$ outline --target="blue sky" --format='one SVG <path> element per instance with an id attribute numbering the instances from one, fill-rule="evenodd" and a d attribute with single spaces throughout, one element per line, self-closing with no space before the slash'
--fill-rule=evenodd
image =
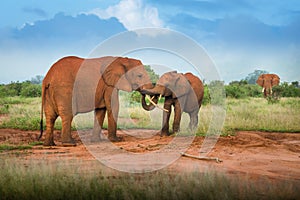
<path id="1" fill-rule="evenodd" d="M 228 82 L 244 78 L 256 69 L 260 69 L 279 74 L 282 81 L 300 81 L 300 1 L 296 0 L 205 0 L 167 0 L 163 1 L 147 0 L 115 0 L 111 1 L 101 0 L 32 0 L 28 1 L 18 0 L 5 0 L 1 2 L 0 13 L 0 83 L 8 83 L 12 81 L 22 81 L 38 75 L 44 75 L 53 63 L 60 58 L 67 55 L 74 55 L 85 57 L 100 43 L 114 35 L 129 30 L 147 27 L 167 28 L 184 34 L 202 46 L 216 65 L 222 79 Z M 173 63 L 172 67 L 185 71 L 180 64 Z"/>

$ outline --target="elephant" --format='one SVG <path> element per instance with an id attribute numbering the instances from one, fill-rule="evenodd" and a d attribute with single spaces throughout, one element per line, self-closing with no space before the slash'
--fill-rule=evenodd
<path id="1" fill-rule="evenodd" d="M 264 93 L 264 97 L 268 97 L 268 96 L 272 95 L 272 87 L 278 85 L 279 85 L 280 81 L 280 77 L 278 75 L 274 74 L 261 74 L 258 78 L 256 82 L 256 83 L 262 87 L 263 87 L 262 92 Z"/>
<path id="2" fill-rule="evenodd" d="M 144 89 L 150 89 L 154 87 L 141 61 L 132 58 L 122 57 L 115 57 L 109 56 L 97 58 L 92 58 L 86 59 L 74 56 L 67 56 L 59 60 L 51 66 L 44 79 L 42 85 L 41 127 L 41 133 L 39 139 L 43 136 L 43 112 L 44 110 L 46 121 L 46 134 L 43 146 L 55 146 L 53 135 L 54 123 L 59 115 L 62 121 L 61 141 L 63 146 L 76 146 L 75 140 L 71 137 L 71 124 L 74 116 L 80 113 L 86 113 L 94 110 L 94 126 L 92 136 L 92 140 L 96 141 L 101 140 L 102 135 L 101 130 L 106 112 L 108 119 L 108 138 L 112 141 L 120 141 L 116 134 L 118 113 L 119 109 L 119 98 L 118 93 L 120 89 L 129 92 L 134 91 L 140 91 Z M 142 106 L 146 109 L 151 106 L 145 104 Z"/>
<path id="3" fill-rule="evenodd" d="M 197 128 L 198 122 L 198 112 L 199 112 L 204 94 L 204 87 L 202 81 L 196 76 L 191 73 L 186 73 L 184 74 L 174 71 L 168 72 L 162 75 L 157 82 L 154 88 L 150 89 L 145 89 L 140 92 L 144 95 L 161 95 L 165 97 L 164 106 L 165 111 L 163 113 L 163 119 L 161 132 L 161 136 L 170 135 L 169 128 L 169 121 L 171 113 L 171 107 L 174 106 L 174 114 L 173 129 L 173 133 L 180 131 L 180 124 L 182 112 L 188 113 L 190 118 L 189 129 L 194 130 Z M 152 107 L 148 106 L 149 110 L 155 108 L 154 104 Z"/>

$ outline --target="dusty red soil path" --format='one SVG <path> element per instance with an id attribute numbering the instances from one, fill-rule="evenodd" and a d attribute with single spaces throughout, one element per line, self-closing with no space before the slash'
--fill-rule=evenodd
<path id="1" fill-rule="evenodd" d="M 199 160 L 186 157 L 181 157 L 164 169 L 173 172 L 186 172 L 198 170 L 205 171 L 215 170 L 231 175 L 245 175 L 251 178 L 259 178 L 264 177 L 272 179 L 289 180 L 300 182 L 300 133 L 273 133 L 246 131 L 240 131 L 234 136 L 220 137 L 209 155 L 210 156 L 221 158 L 223 162 L 219 163 L 212 161 Z M 85 166 L 97 164 L 98 162 L 89 152 L 83 144 L 75 131 L 72 133 L 77 142 L 77 147 L 64 147 L 60 146 L 60 131 L 55 131 L 55 140 L 58 146 L 52 147 L 44 147 L 41 145 L 34 146 L 33 149 L 24 150 L 4 151 L 0 152 L 0 158 L 7 158 L 6 155 L 13 157 L 15 156 L 23 160 L 39 160 L 56 161 L 60 160 L 67 161 L 79 161 Z M 123 142 L 113 143 L 118 147 L 134 153 L 145 153 L 158 150 L 169 143 L 174 137 L 161 137 L 157 135 L 145 138 L 135 137 L 129 135 L 125 135 L 122 131 L 118 131 L 118 135 L 123 136 Z M 22 131 L 14 129 L 0 129 L 0 144 L 16 144 L 14 145 L 26 144 L 36 141 L 39 134 L 39 131 Z M 203 141 L 204 137 L 196 137 L 193 142 L 188 148 L 187 153 L 194 155 L 199 155 L 199 150 Z M 138 132 L 139 135 L 148 134 L 151 130 L 128 130 L 131 132 Z"/>

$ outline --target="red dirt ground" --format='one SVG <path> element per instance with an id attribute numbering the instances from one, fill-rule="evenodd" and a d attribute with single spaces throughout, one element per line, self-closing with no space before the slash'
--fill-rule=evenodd
<path id="1" fill-rule="evenodd" d="M 220 137 L 209 155 L 210 156 L 219 158 L 224 162 L 218 163 L 212 160 L 200 160 L 187 157 L 181 157 L 167 167 L 163 170 L 185 172 L 198 170 L 207 171 L 213 170 L 223 172 L 229 175 L 240 175 L 249 177 L 252 179 L 265 178 L 300 182 L 300 133 L 272 133 L 252 131 L 239 131 L 234 136 Z M 60 132 L 55 130 L 55 141 L 58 146 L 52 147 L 44 147 L 40 145 L 35 146 L 31 149 L 26 150 L 0 151 L 0 158 L 5 158 L 6 155 L 24 160 L 50 160 L 54 161 L 63 160 L 77 160 L 86 166 L 97 163 L 96 159 L 93 157 L 82 143 L 76 131 L 72 132 L 74 138 L 76 138 L 77 143 L 77 147 L 64 147 L 60 146 Z M 161 137 L 157 135 L 145 138 L 141 137 L 134 137 L 131 135 L 125 135 L 122 131 L 118 131 L 118 135 L 123 136 L 123 141 L 114 143 L 119 148 L 132 152 L 141 154 L 157 150 L 169 143 L 175 137 Z M 39 131 L 22 131 L 14 129 L 0 129 L 0 144 L 12 144 L 16 145 L 25 144 L 36 141 L 39 134 Z M 193 142 L 188 148 L 187 153 L 197 156 L 204 137 L 196 137 Z M 152 130 L 130 130 L 130 132 L 138 132 L 139 135 L 148 134 Z"/>

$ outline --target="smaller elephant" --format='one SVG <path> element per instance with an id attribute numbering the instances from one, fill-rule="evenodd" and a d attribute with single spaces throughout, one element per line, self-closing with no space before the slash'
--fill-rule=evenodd
<path id="1" fill-rule="evenodd" d="M 272 87 L 280 84 L 280 79 L 278 75 L 274 74 L 261 74 L 258 78 L 256 82 L 256 83 L 262 87 L 263 87 L 262 92 L 264 93 L 264 97 L 271 96 L 272 94 Z"/>
<path id="2" fill-rule="evenodd" d="M 182 74 L 175 71 L 171 71 L 173 72 L 168 72 L 162 75 L 157 82 L 155 87 L 151 89 L 143 89 L 140 93 L 154 96 L 161 95 L 165 97 L 164 108 L 166 111 L 163 112 L 163 119 L 162 126 L 161 135 L 170 135 L 169 130 L 169 121 L 171 113 L 171 107 L 174 106 L 174 114 L 173 129 L 173 133 L 180 131 L 180 124 L 182 112 L 188 113 L 190 118 L 189 129 L 194 130 L 198 125 L 198 113 L 201 106 L 202 101 L 204 94 L 204 87 L 202 81 L 196 76 L 191 73 Z M 152 109 L 156 106 L 154 106 L 150 109 Z"/>

